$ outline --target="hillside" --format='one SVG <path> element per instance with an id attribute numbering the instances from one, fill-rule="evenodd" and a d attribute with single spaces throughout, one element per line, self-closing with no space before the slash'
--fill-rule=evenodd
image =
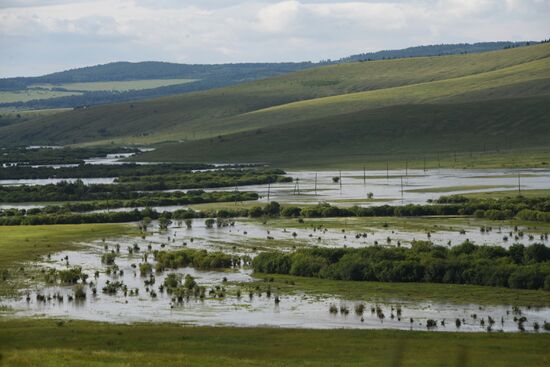
<path id="1" fill-rule="evenodd" d="M 37 77 L 24 77 L 0 79 L 0 108 L 17 108 L 34 109 L 75 107 L 144 99 L 174 94 L 211 89 L 283 74 L 315 66 L 310 62 L 294 63 L 257 63 L 202 65 L 192 65 L 161 62 L 116 62 L 107 64 L 74 69 Z"/>
<path id="2" fill-rule="evenodd" d="M 322 157 L 345 160 L 350 155 L 379 155 L 441 150 L 468 151 L 489 145 L 506 148 L 547 147 L 548 99 L 550 92 L 550 44 L 543 44 L 484 53 L 362 62 L 320 67 L 235 86 L 144 101 L 101 106 L 45 117 L 36 122 L 29 121 L 0 128 L 0 140 L 3 144 L 16 143 L 159 143 L 181 140 L 186 142 L 162 146 L 156 151 L 142 157 L 153 160 L 215 161 L 252 161 L 285 164 L 284 152 L 305 161 Z M 507 146 L 502 140 L 515 140 Z M 400 149 L 390 149 L 388 145 L 394 145 Z"/>
<path id="3" fill-rule="evenodd" d="M 507 48 L 524 46 L 533 42 L 486 42 L 472 44 L 450 44 L 419 46 L 396 50 L 386 50 L 349 56 L 336 61 L 285 63 L 246 63 L 203 65 L 199 64 L 182 64 L 150 61 L 144 62 L 116 62 L 73 69 L 35 77 L 0 78 L 0 109 L 37 109 L 70 108 L 128 101 L 132 101 L 217 88 L 325 65 L 359 61 L 447 55 L 483 52 Z"/>

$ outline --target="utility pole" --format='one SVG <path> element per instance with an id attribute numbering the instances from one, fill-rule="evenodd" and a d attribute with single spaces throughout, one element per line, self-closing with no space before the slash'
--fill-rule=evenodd
<path id="1" fill-rule="evenodd" d="M 316 196 L 317 194 L 317 171 L 315 174 L 314 188 L 314 192 Z"/>
<path id="2" fill-rule="evenodd" d="M 401 200 L 403 204 L 403 197 L 404 193 L 403 188 L 403 178 L 401 175 Z"/>

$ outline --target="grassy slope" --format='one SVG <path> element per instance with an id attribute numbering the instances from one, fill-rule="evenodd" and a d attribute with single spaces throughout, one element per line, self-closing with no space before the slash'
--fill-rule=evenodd
<path id="1" fill-rule="evenodd" d="M 550 45 L 545 44 L 535 46 L 478 54 L 379 61 L 330 66 L 303 71 L 283 76 L 227 88 L 169 97 L 148 101 L 96 107 L 85 110 L 73 111 L 35 122 L 0 129 L 1 142 L 33 141 L 66 143 L 102 140 L 107 142 L 122 137 L 118 142 L 156 142 L 183 138 L 194 139 L 302 120 L 314 120 L 321 116 L 333 116 L 334 121 L 339 114 L 404 103 L 444 102 L 450 98 L 460 101 L 477 100 L 481 98 L 514 97 L 548 92 L 548 77 Z"/>
<path id="2" fill-rule="evenodd" d="M 520 99 L 435 105 L 405 105 L 338 115 L 286 124 L 264 129 L 228 135 L 220 139 L 216 138 L 168 145 L 146 155 L 146 159 L 165 161 L 174 160 L 212 162 L 266 162 L 285 167 L 313 167 L 317 165 L 343 167 L 342 163 L 361 165 L 365 164 L 373 168 L 385 166 L 386 160 L 397 161 L 390 168 L 403 168 L 405 159 L 409 161 L 409 167 L 421 168 L 426 158 L 428 168 L 437 167 L 438 155 L 442 166 L 463 167 L 483 167 L 501 164 L 509 166 L 515 163 L 525 165 L 539 165 L 550 160 L 550 148 L 547 143 L 550 139 L 550 97 L 533 97 Z M 524 150 L 533 147 L 542 148 L 520 158 L 513 150 Z M 490 157 L 498 154 L 500 158 L 496 161 Z"/>
<path id="3" fill-rule="evenodd" d="M 59 324 L 51 320 L 0 320 L 0 363 L 4 366 L 127 366 L 131 365 L 156 366 L 296 366 L 487 366 L 490 360 L 490 366 L 547 366 L 550 361 L 548 346 L 550 342 L 550 334 L 523 334 L 471 333 L 466 337 L 459 333 L 418 332 L 379 330 L 302 330 L 267 328 L 236 328 L 184 327 L 177 325 L 159 324 L 114 325 L 76 321 Z"/>

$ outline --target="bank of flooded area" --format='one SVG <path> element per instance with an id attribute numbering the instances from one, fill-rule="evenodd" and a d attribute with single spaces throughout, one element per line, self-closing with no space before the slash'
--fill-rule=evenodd
<path id="1" fill-rule="evenodd" d="M 550 308 L 518 307 L 511 305 L 492 306 L 471 304 L 455 304 L 440 302 L 416 302 L 404 299 L 362 300 L 345 299 L 329 294 L 311 294 L 297 289 L 293 292 L 280 291 L 276 283 L 265 282 L 257 283 L 260 279 L 253 277 L 251 269 L 245 265 L 223 270 L 201 270 L 190 267 L 142 273 L 140 265 L 146 263 L 155 268 L 154 252 L 187 249 L 199 249 L 219 251 L 243 258 L 253 258 L 260 250 L 250 245 L 250 237 L 263 238 L 268 234 L 263 224 L 237 221 L 218 228 L 206 228 L 203 220 L 193 220 L 189 229 L 180 223 L 174 223 L 165 231 L 160 231 L 156 222 L 151 223 L 148 234 L 141 237 L 108 238 L 81 244 L 81 249 L 50 254 L 37 264 L 47 273 L 50 269 L 63 270 L 81 268 L 88 278 L 81 290 L 84 294 L 76 295 L 78 285 L 37 284 L 21 292 L 21 296 L 15 299 L 4 299 L 0 303 L 10 309 L 9 317 L 45 317 L 90 320 L 118 323 L 147 322 L 171 322 L 198 325 L 219 325 L 248 327 L 259 326 L 313 328 L 321 329 L 340 328 L 387 329 L 480 332 L 479 331 L 532 332 L 550 318 Z M 169 294 L 164 285 L 168 276 L 184 279 L 189 274 L 195 283 L 204 289 L 204 293 L 182 297 Z M 290 232 L 280 228 L 269 232 L 275 237 L 274 242 L 288 240 L 292 243 L 300 243 L 308 230 L 294 229 L 300 233 L 295 239 Z M 330 233 L 326 231 L 326 246 L 346 246 L 352 244 L 336 232 Z M 106 265 L 104 254 L 113 254 L 113 264 Z M 282 248 L 294 248 L 291 244 Z"/>

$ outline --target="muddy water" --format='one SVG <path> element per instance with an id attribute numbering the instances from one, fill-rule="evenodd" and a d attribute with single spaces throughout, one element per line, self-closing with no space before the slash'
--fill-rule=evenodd
<path id="1" fill-rule="evenodd" d="M 519 327 L 514 318 L 523 316 L 528 319 L 523 325 L 527 331 L 532 331 L 534 322 L 541 324 L 546 320 L 550 320 L 550 308 L 532 309 L 521 309 L 521 316 L 509 306 L 481 307 L 477 305 L 459 305 L 423 302 L 417 303 L 397 299 L 380 303 L 364 302 L 366 308 L 361 315 L 356 314 L 355 307 L 360 301 L 342 300 L 331 295 L 321 296 L 300 293 L 291 295 L 278 294 L 275 285 L 269 298 L 265 292 L 267 285 L 261 288 L 261 295 L 254 289 L 243 286 L 241 298 L 236 296 L 236 287 L 232 282 L 248 282 L 253 280 L 248 269 L 239 269 L 227 271 L 201 271 L 191 268 L 180 269 L 174 272 L 193 275 L 198 284 L 209 288 L 217 286 L 228 288 L 227 297 L 220 299 L 207 297 L 203 300 L 191 298 L 179 304 L 158 289 L 168 272 L 155 275 L 155 283 L 147 287 L 144 283 L 150 278 L 140 276 L 138 266 L 143 260 L 144 254 L 149 253 L 148 261 L 154 263 L 151 250 L 172 250 L 186 247 L 213 250 L 221 247 L 214 241 L 205 239 L 207 231 L 214 237 L 240 232 L 236 237 L 246 238 L 254 232 L 247 224 L 238 223 L 233 227 L 208 230 L 196 220 L 191 231 L 174 226 L 166 233 L 155 233 L 145 238 L 121 238 L 87 243 L 83 250 L 55 253 L 43 261 L 42 266 L 60 269 L 81 265 L 98 293 L 93 296 L 91 284 L 86 287 L 87 297 L 82 301 L 69 300 L 74 288 L 65 286 L 35 286 L 28 290 L 28 301 L 26 294 L 15 300 L 4 300 L 0 302 L 14 308 L 13 316 L 42 316 L 104 321 L 120 323 L 146 321 L 187 323 L 202 325 L 258 326 L 324 328 L 383 328 L 425 330 L 427 319 L 437 320 L 436 331 L 484 331 L 489 325 L 489 316 L 496 320 L 491 330 L 518 331 Z M 116 264 L 122 272 L 108 275 L 101 261 L 101 254 L 116 249 L 116 244 L 120 245 L 120 252 L 116 259 Z M 139 289 L 138 296 L 123 295 L 120 290 L 117 295 L 105 295 L 101 290 L 108 282 L 121 281 L 131 290 Z M 237 246 L 233 248 L 222 247 L 226 253 L 255 255 L 250 249 Z M 130 254 L 128 248 L 136 245 L 141 249 Z M 462 324 L 459 329 L 455 325 L 455 318 L 460 318 Z M 336 315 L 329 312 L 331 305 L 336 306 Z M 45 301 L 37 301 L 37 294 L 45 296 Z M 157 297 L 152 297 L 148 290 L 154 290 Z M 280 296 L 280 303 L 276 304 L 275 296 Z M 99 277 L 93 277 L 96 271 L 100 272 Z M 249 296 L 250 289 L 254 295 Z"/>

